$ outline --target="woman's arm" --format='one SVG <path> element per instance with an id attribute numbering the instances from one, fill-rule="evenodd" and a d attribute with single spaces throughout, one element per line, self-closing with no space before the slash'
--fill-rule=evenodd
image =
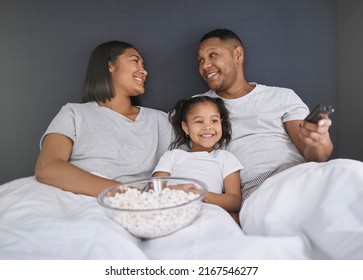
<path id="1" fill-rule="evenodd" d="M 75 193 L 93 196 L 97 196 L 101 191 L 112 186 L 119 184 L 119 182 L 94 175 L 75 166 L 68 161 L 72 151 L 73 145 L 73 141 L 69 138 L 61 134 L 53 133 L 46 135 L 43 141 L 42 147 L 37 160 L 35 168 L 35 174 L 36 178 L 39 182 L 57 187 L 61 189 Z"/>
<path id="2" fill-rule="evenodd" d="M 241 196 L 240 175 L 240 171 L 236 171 L 228 175 L 224 180 L 224 187 L 225 191 L 223 194 L 219 194 L 211 192 L 208 192 L 204 200 L 204 202 L 217 205 L 229 212 L 235 212 L 240 210 L 241 204 Z"/>

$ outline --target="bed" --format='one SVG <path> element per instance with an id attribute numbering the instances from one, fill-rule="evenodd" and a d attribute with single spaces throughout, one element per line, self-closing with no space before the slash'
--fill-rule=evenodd
<path id="1" fill-rule="evenodd" d="M 120 226 L 108 218 L 95 198 L 71 193 L 40 183 L 33 176 L 17 179 L 0 186 L 0 259 L 17 260 L 21 259 L 82 260 L 122 259 L 135 260 L 157 259 L 161 260 L 234 259 L 286 260 L 315 259 L 363 259 L 363 165 L 360 161 L 344 160 L 333 160 L 325 164 L 309 163 L 294 167 L 269 179 L 246 201 L 240 214 L 243 231 L 224 210 L 214 205 L 204 204 L 201 212 L 195 221 L 185 228 L 165 237 L 143 240 L 133 237 Z M 334 249 L 330 247 L 331 242 L 335 244 Z M 317 179 L 311 181 L 312 176 Z"/>

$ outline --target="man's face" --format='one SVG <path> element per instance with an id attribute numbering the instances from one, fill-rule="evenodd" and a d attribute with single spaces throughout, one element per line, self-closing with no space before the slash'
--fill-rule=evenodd
<path id="1" fill-rule="evenodd" d="M 226 41 L 222 41 L 218 38 L 211 38 L 204 41 L 200 44 L 198 53 L 199 73 L 206 82 L 209 88 L 216 91 L 217 93 L 227 91 L 236 83 L 238 74 L 241 66 L 238 62 L 237 58 L 235 54 L 236 46 L 232 40 Z"/>

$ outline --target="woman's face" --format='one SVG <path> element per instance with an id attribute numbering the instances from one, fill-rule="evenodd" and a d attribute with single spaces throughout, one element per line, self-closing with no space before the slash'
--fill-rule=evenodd
<path id="1" fill-rule="evenodd" d="M 136 96 L 144 93 L 145 90 L 144 85 L 146 79 L 147 73 L 144 67 L 143 60 L 138 52 L 134 49 L 130 48 L 131 49 L 126 49 L 124 53 L 118 57 L 114 63 L 109 62 L 109 70 L 111 75 L 111 79 L 115 96 L 119 94 L 123 94 L 127 96 Z"/>
<path id="2" fill-rule="evenodd" d="M 217 107 L 214 103 L 210 102 L 203 102 L 194 105 L 187 114 L 185 122 L 182 122 L 182 127 L 185 133 L 189 135 L 192 143 L 191 151 L 206 151 L 210 152 L 213 151 L 215 144 L 221 139 L 222 135 L 222 128 L 220 114 Z"/>

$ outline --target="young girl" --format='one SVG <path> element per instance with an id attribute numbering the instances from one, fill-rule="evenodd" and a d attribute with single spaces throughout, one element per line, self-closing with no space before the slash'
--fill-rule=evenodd
<path id="1" fill-rule="evenodd" d="M 176 135 L 174 140 L 170 146 L 172 150 L 166 152 L 160 159 L 154 170 L 153 176 L 161 176 L 188 177 L 202 181 L 207 185 L 208 192 L 204 200 L 204 202 L 218 205 L 228 211 L 238 223 L 238 213 L 241 203 L 240 171 L 243 167 L 237 158 L 231 153 L 220 148 L 226 147 L 231 139 L 231 127 L 228 112 L 223 101 L 219 98 L 213 98 L 205 96 L 200 96 L 185 100 L 179 101 L 169 115 L 169 119 L 173 126 Z M 188 149 L 177 149 L 182 146 Z"/>

